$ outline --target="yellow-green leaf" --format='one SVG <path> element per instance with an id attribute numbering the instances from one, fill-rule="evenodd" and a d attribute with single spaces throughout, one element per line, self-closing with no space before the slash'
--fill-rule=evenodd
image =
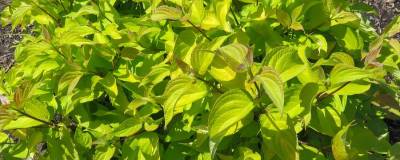
<path id="1" fill-rule="evenodd" d="M 153 14 L 151 16 L 151 20 L 155 21 L 168 20 L 179 20 L 182 16 L 182 12 L 181 10 L 177 8 L 164 5 L 157 7 L 153 12 Z"/>
<path id="2" fill-rule="evenodd" d="M 346 137 L 347 132 L 350 126 L 351 125 L 347 125 L 334 136 L 332 140 L 332 152 L 334 156 L 335 160 L 351 160 L 351 158 L 346 148 L 347 144 Z"/>
<path id="3" fill-rule="evenodd" d="M 284 101 L 284 88 L 283 83 L 277 72 L 273 69 L 269 67 L 263 67 L 261 72 L 257 75 L 254 78 L 255 81 L 260 84 L 263 88 L 263 89 L 275 105 L 281 112 L 283 111 Z"/>
<path id="4" fill-rule="evenodd" d="M 251 112 L 254 107 L 252 100 L 245 92 L 239 89 L 234 89 L 226 92 L 217 99 L 211 109 L 208 120 L 209 131 L 210 141 L 210 148 L 212 155 L 214 155 L 219 143 L 228 131 L 231 126 L 235 125 L 247 116 Z"/>

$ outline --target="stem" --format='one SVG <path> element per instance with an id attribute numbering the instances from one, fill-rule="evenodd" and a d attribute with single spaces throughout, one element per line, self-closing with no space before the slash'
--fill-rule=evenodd
<path id="1" fill-rule="evenodd" d="M 230 10 L 234 18 L 235 22 L 237 26 L 240 26 L 240 24 L 237 18 L 235 13 L 234 12 L 232 8 L 232 7 L 231 5 Z"/>
<path id="2" fill-rule="evenodd" d="M 111 23 L 113 23 L 108 17 L 107 18 L 104 12 L 103 12 L 100 6 L 95 0 L 91 0 L 91 2 L 95 4 L 98 8 L 101 15 L 107 20 Z"/>
<path id="3" fill-rule="evenodd" d="M 58 18 L 57 18 L 49 13 L 49 12 L 44 9 L 37 4 L 35 2 L 31 1 L 33 4 L 46 14 L 52 18 L 52 19 L 58 23 Z"/>
<path id="4" fill-rule="evenodd" d="M 63 3 L 59 0 L 56 1 L 62 6 L 62 7 L 65 12 L 67 12 L 67 11 Z"/>
<path id="5" fill-rule="evenodd" d="M 190 24 L 204 36 L 208 41 L 212 41 L 212 39 L 207 36 L 201 29 L 196 26 L 189 20 L 186 21 Z"/>
<path id="6" fill-rule="evenodd" d="M 279 131 L 282 131 L 280 129 L 271 116 L 267 110 L 266 114 L 266 118 L 267 117 L 269 121 L 271 121 L 273 126 Z"/>
<path id="7" fill-rule="evenodd" d="M 61 52 L 50 42 L 49 44 L 51 45 L 54 50 L 66 60 L 70 60 L 68 59 L 67 58 L 62 52 Z"/>
<path id="8" fill-rule="evenodd" d="M 259 98 L 261 94 L 261 89 L 260 88 L 254 80 L 255 87 L 256 85 L 257 94 L 257 98 Z M 248 72 L 250 76 L 250 79 L 253 80 L 254 79 L 254 75 L 251 70 L 250 68 L 248 71 Z"/>
<path id="9" fill-rule="evenodd" d="M 205 80 L 198 76 L 195 76 L 195 78 L 211 86 L 212 86 L 212 88 L 216 90 L 218 92 L 222 94 L 223 93 L 225 93 L 223 91 L 214 84 L 206 80 Z"/>
<path id="10" fill-rule="evenodd" d="M 44 120 L 40 119 L 28 114 L 28 113 L 22 111 L 16 108 L 10 108 L 25 116 L 35 120 L 41 122 L 50 126 L 54 126 L 54 124 Z"/>
<path id="11" fill-rule="evenodd" d="M 350 81 L 348 82 L 347 82 L 342 85 L 338 88 L 332 92 L 327 94 L 326 92 L 325 92 L 321 94 L 317 97 L 317 102 L 319 102 L 326 98 L 331 96 L 345 87 L 352 82 Z"/>
<path id="12" fill-rule="evenodd" d="M 69 0 L 69 7 L 70 13 L 72 11 L 73 7 L 74 0 Z"/>

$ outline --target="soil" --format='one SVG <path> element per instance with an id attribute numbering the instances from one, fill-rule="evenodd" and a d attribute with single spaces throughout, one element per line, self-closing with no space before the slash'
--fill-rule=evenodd
<path id="1" fill-rule="evenodd" d="M 378 33 L 381 33 L 386 25 L 392 20 L 395 16 L 400 14 L 400 0 L 362 0 L 363 2 L 372 6 L 377 10 L 378 15 L 365 15 L 367 18 L 376 29 Z M 400 34 L 397 34 L 396 38 L 400 40 Z"/>
<path id="2" fill-rule="evenodd" d="M 22 38 L 21 33 L 22 33 L 21 29 L 17 28 L 13 31 L 10 25 L 3 26 L 0 21 L 0 68 L 7 70 L 9 70 L 13 64 L 14 62 L 13 54 L 14 52 L 14 48 L 13 46 L 19 42 Z M 0 0 L 0 10 L 1 12 L 4 8 L 6 4 L 9 4 L 10 0 Z"/>

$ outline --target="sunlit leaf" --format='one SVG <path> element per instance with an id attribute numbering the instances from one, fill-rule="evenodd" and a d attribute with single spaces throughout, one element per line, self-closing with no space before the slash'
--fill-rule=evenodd
<path id="1" fill-rule="evenodd" d="M 276 71 L 271 68 L 267 67 L 263 67 L 261 72 L 257 75 L 254 78 L 257 83 L 261 84 L 264 90 L 272 101 L 274 102 L 275 106 L 279 108 L 282 112 L 283 111 L 284 99 L 284 94 L 283 83 L 279 76 L 279 75 Z"/>
<path id="2" fill-rule="evenodd" d="M 234 89 L 226 92 L 217 99 L 215 103 L 211 109 L 208 120 L 210 141 L 210 149 L 213 156 L 217 149 L 218 145 L 227 132 L 229 128 L 236 124 L 247 116 L 251 112 L 254 107 L 253 103 L 249 96 L 243 91 L 238 89 Z"/>

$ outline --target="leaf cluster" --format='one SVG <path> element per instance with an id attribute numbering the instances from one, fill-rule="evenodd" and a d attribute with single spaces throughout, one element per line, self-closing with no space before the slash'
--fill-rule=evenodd
<path id="1" fill-rule="evenodd" d="M 388 159 L 399 159 L 400 144 L 391 142 L 384 119 L 400 119 L 400 42 L 393 37 L 400 32 L 400 16 L 396 17 L 382 33 L 377 33 L 362 15 L 366 13 L 375 14 L 374 9 L 360 2 L 339 0 L 14 0 L 1 14 L 1 24 L 11 24 L 13 28 L 33 24 L 33 34 L 26 36 L 16 47 L 15 54 L 16 64 L 10 71 L 0 71 L 0 131 L 0 159 L 93 159 L 98 160 L 121 159 L 125 160 L 190 159 L 197 160 L 220 159 L 264 160 L 331 159 L 341 160 Z"/>

